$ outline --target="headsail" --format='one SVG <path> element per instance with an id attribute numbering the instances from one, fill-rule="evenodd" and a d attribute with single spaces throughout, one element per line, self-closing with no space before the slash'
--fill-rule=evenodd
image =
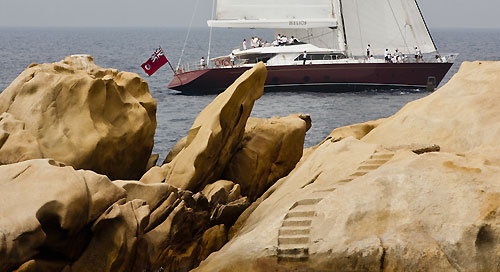
<path id="1" fill-rule="evenodd" d="M 347 40 L 349 52 L 354 55 L 365 55 L 367 45 L 371 44 L 371 52 L 375 55 L 382 55 L 385 49 L 389 49 L 392 52 L 396 49 L 405 54 L 414 54 L 416 45 L 423 53 L 435 52 L 436 49 L 417 4 L 415 0 L 341 0 Z"/>
<path id="2" fill-rule="evenodd" d="M 334 16 L 332 0 L 276 0 L 272 1 L 268 0 L 217 0 L 216 19 L 208 21 L 208 26 L 221 27 L 260 28 L 300 29 L 326 27 L 333 27 L 337 26 L 337 21 Z"/>

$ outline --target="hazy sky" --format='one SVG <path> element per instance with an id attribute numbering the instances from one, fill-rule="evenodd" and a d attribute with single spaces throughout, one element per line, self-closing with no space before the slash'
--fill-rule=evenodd
<path id="1" fill-rule="evenodd" d="M 38 26 L 77 27 L 171 27 L 188 26 L 192 16 L 196 0 L 103 0 L 0 0 L 0 26 Z M 482 28 L 500 28 L 500 0 L 418 0 L 429 27 L 459 27 Z M 193 26 L 206 26 L 206 20 L 210 19 L 212 0 L 200 0 Z"/>

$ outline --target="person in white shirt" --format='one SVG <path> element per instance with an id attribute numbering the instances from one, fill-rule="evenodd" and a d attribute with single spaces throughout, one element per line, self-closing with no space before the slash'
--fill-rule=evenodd
<path id="1" fill-rule="evenodd" d="M 275 40 L 272 42 L 272 46 L 279 46 L 279 44 L 277 40 Z"/>
<path id="2" fill-rule="evenodd" d="M 304 50 L 303 57 L 303 65 L 307 64 L 306 63 L 307 56 L 307 52 L 305 51 Z"/>
<path id="3" fill-rule="evenodd" d="M 395 60 L 394 62 L 399 63 L 400 61 L 401 55 L 398 49 L 396 49 L 395 52 L 394 56 Z"/>
<path id="4" fill-rule="evenodd" d="M 287 38 L 284 34 L 281 38 L 281 40 L 280 44 L 282 45 L 286 45 L 287 41 Z"/>
<path id="5" fill-rule="evenodd" d="M 371 54 L 371 48 L 369 43 L 367 46 L 366 52 L 367 56 L 367 58 L 370 58 Z"/>
<path id="6" fill-rule="evenodd" d="M 390 62 L 390 54 L 388 49 L 386 49 L 384 53 L 384 57 L 386 62 Z"/>
<path id="7" fill-rule="evenodd" d="M 258 37 L 254 37 L 253 41 L 254 47 L 254 48 L 259 47 L 259 38 Z"/>
<path id="8" fill-rule="evenodd" d="M 235 57 L 234 53 L 231 53 L 230 58 L 231 67 L 232 66 L 234 66 Z"/>
<path id="9" fill-rule="evenodd" d="M 244 39 L 242 43 L 242 46 L 243 50 L 247 50 L 247 48 L 246 39 Z"/>
<path id="10" fill-rule="evenodd" d="M 201 57 L 200 61 L 200 65 L 203 70 L 206 66 L 206 63 L 204 57 Z"/>
<path id="11" fill-rule="evenodd" d="M 419 47 L 415 47 L 415 56 L 416 62 L 419 62 L 421 60 L 422 56 L 421 51 L 417 48 Z"/>

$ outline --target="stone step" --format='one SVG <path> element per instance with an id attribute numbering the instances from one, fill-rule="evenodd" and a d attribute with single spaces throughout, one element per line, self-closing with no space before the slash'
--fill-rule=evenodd
<path id="1" fill-rule="evenodd" d="M 278 245 L 286 245 L 284 244 L 291 245 L 307 245 L 309 242 L 310 238 L 307 236 L 300 236 L 296 237 L 278 237 Z"/>
<path id="2" fill-rule="evenodd" d="M 366 171 L 358 171 L 351 175 L 353 177 L 358 177 L 366 175 L 368 172 Z"/>
<path id="3" fill-rule="evenodd" d="M 290 211 L 286 214 L 285 219 L 289 218 L 302 217 L 314 217 L 315 215 L 315 211 L 314 211 L 308 210 L 310 211 Z"/>
<path id="4" fill-rule="evenodd" d="M 292 209 L 298 206 L 307 205 L 314 205 L 318 203 L 318 202 L 322 200 L 321 198 L 317 198 L 315 199 L 306 199 L 300 200 L 294 203 L 291 208 Z"/>
<path id="5" fill-rule="evenodd" d="M 288 219 L 284 221 L 283 221 L 282 225 L 283 227 L 290 226 L 298 226 L 307 227 L 311 225 L 312 224 L 312 220 L 311 219 L 301 220 L 296 220 L 298 219 L 292 220 Z"/>
<path id="6" fill-rule="evenodd" d="M 279 247 L 277 250 L 277 254 L 280 255 L 309 255 L 309 248 L 305 247 L 295 247 L 283 248 Z"/>
<path id="7" fill-rule="evenodd" d="M 371 159 L 383 159 L 387 160 L 391 159 L 394 155 L 393 153 L 377 153 L 373 154 L 370 158 Z"/>
<path id="8" fill-rule="evenodd" d="M 336 190 L 336 188 L 327 188 L 329 189 L 316 190 L 313 192 L 318 193 L 327 193 L 332 192 Z"/>
<path id="9" fill-rule="evenodd" d="M 375 164 L 373 165 L 363 165 L 359 166 L 357 170 L 374 170 L 380 167 L 382 165 Z"/>
<path id="10" fill-rule="evenodd" d="M 298 235 L 309 235 L 311 230 L 308 228 L 302 228 L 284 227 L 286 228 L 281 228 L 279 231 L 279 236 Z"/>
<path id="11" fill-rule="evenodd" d="M 352 178 L 347 178 L 349 179 L 345 179 L 338 181 L 341 182 L 345 182 L 343 183 L 349 182 L 353 180 Z"/>
<path id="12" fill-rule="evenodd" d="M 370 159 L 366 161 L 361 165 L 382 165 L 389 161 L 390 160 L 378 159 Z"/>

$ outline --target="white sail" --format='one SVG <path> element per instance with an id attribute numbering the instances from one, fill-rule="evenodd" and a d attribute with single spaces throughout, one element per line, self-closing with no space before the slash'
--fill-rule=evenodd
<path id="1" fill-rule="evenodd" d="M 332 0 L 228 0 L 217 0 L 216 19 L 208 21 L 208 26 L 221 27 L 262 28 L 300 29 L 326 27 L 333 27 L 337 26 L 337 21 L 334 16 Z"/>
<path id="2" fill-rule="evenodd" d="M 371 44 L 371 51 L 373 55 L 382 55 L 386 48 L 393 53 L 396 49 L 405 54 L 414 54 L 417 46 L 422 53 L 436 52 L 436 48 L 428 31 L 417 4 L 415 0 L 342 0 L 342 11 L 348 47 L 349 52 L 354 55 L 366 55 L 367 44 Z"/>

